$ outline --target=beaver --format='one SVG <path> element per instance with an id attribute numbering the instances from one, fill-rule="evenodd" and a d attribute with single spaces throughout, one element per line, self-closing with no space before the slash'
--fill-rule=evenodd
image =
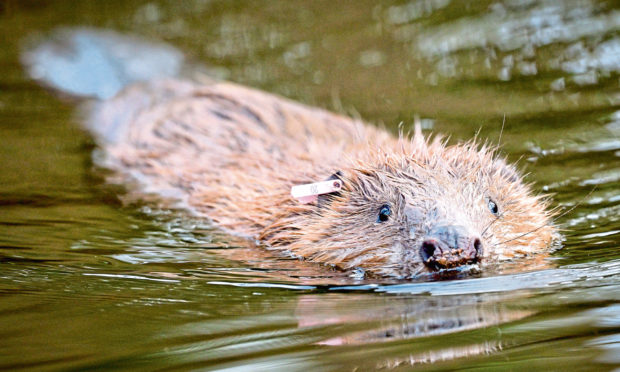
<path id="1" fill-rule="evenodd" d="M 474 140 L 450 145 L 440 136 L 424 138 L 418 125 L 413 135 L 395 134 L 362 121 L 304 105 L 275 95 L 229 82 L 210 79 L 189 79 L 174 75 L 166 77 L 149 76 L 129 81 L 111 97 L 99 100 L 86 119 L 103 155 L 99 159 L 101 165 L 138 181 L 140 192 L 174 199 L 196 215 L 207 218 L 226 231 L 258 241 L 268 249 L 275 250 L 309 261 L 331 265 L 344 270 L 357 268 L 379 276 L 408 277 L 441 270 L 485 265 L 521 256 L 548 251 L 557 234 L 547 196 L 535 194 L 516 168 L 499 155 L 496 147 Z M 124 37 L 106 32 L 79 29 L 66 32 L 29 50 L 24 60 L 32 75 L 48 85 L 54 85 L 46 72 L 55 58 L 73 67 L 84 62 L 75 35 L 90 38 L 89 48 L 101 48 L 101 55 L 116 55 L 109 50 Z M 291 187 L 322 182 L 334 182 L 334 191 L 314 194 L 307 204 L 290 195 Z M 91 63 L 84 71 L 95 75 Z M 53 45 L 62 38 L 62 48 Z"/>

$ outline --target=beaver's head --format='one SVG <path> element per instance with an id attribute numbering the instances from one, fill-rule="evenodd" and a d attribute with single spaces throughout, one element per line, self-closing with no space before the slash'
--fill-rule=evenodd
<path id="1" fill-rule="evenodd" d="M 321 197 L 315 210 L 300 229 L 298 239 L 291 247 L 293 252 L 316 261 L 332 263 L 344 268 L 360 267 L 381 275 L 406 276 L 476 263 L 482 264 L 543 251 L 551 242 L 556 232 L 551 223 L 545 199 L 534 195 L 514 167 L 494 155 L 493 150 L 470 143 L 447 147 L 437 141 L 432 144 L 410 142 L 398 153 L 377 153 L 370 159 L 360 160 L 348 169 L 342 169 L 339 176 L 344 186 L 340 193 Z"/>

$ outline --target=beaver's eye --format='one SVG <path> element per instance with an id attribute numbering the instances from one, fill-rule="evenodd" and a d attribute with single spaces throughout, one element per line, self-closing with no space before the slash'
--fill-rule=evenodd
<path id="1" fill-rule="evenodd" d="M 384 222 L 388 220 L 390 215 L 391 215 L 391 210 L 390 206 L 386 204 L 382 206 L 379 212 L 378 219 L 377 217 L 377 222 Z"/>
<path id="2" fill-rule="evenodd" d="M 497 205 L 493 200 L 489 199 L 488 202 L 488 206 L 490 211 L 495 215 L 497 215 L 499 211 L 499 209 Z"/>

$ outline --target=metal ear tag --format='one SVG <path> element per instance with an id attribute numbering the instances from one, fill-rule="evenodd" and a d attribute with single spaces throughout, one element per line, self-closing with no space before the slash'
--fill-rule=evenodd
<path id="1" fill-rule="evenodd" d="M 329 180 L 325 181 L 307 184 L 293 186 L 291 189 L 291 195 L 301 203 L 306 204 L 317 201 L 319 195 L 331 193 L 340 191 L 342 188 L 342 182 L 339 180 Z"/>

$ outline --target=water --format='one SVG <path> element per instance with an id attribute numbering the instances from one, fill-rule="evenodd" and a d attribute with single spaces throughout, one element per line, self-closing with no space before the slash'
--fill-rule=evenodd
<path id="1" fill-rule="evenodd" d="M 176 1 L 0 1 L 0 298 L 0 370 L 132 369 L 275 370 L 410 370 L 480 369 L 611 370 L 620 368 L 620 74 L 620 9 L 614 1 L 460 1 L 436 0 L 371 2 L 285 1 L 256 2 Z M 244 241 L 226 235 L 180 211 L 158 210 L 147 200 L 129 202 L 124 187 L 103 182 L 108 171 L 92 166 L 93 143 L 75 116 L 76 101 L 40 87 L 27 78 L 19 62 L 19 52 L 29 36 L 61 26 L 97 26 L 171 43 L 211 74 L 384 125 L 395 131 L 399 123 L 410 129 L 416 113 L 426 128 L 451 135 L 454 141 L 478 136 L 501 142 L 504 153 L 526 171 L 538 190 L 555 194 L 553 203 L 567 211 L 558 221 L 565 229 L 563 247 L 548 260 L 523 270 L 522 263 L 462 280 L 415 282 L 371 281 L 266 254 Z"/>

